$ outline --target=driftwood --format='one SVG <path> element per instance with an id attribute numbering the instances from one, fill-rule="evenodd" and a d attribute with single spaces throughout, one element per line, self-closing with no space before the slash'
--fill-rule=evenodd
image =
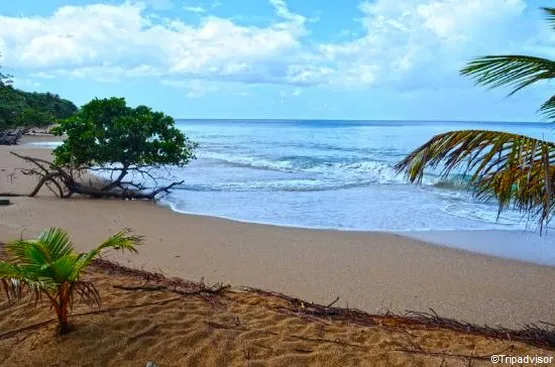
<path id="1" fill-rule="evenodd" d="M 141 175 L 151 178 L 156 182 L 156 178 L 150 173 L 148 167 L 137 167 L 125 166 L 121 168 L 113 168 L 109 170 L 120 173 L 116 178 L 108 180 L 101 184 L 94 184 L 90 179 L 88 183 L 83 183 L 83 179 L 89 171 L 96 169 L 91 167 L 82 167 L 74 168 L 62 167 L 44 159 L 21 155 L 14 152 L 9 152 L 13 155 L 29 163 L 34 168 L 22 169 L 21 172 L 26 175 L 38 176 L 39 180 L 32 192 L 26 195 L 22 195 L 10 193 L 0 193 L 0 196 L 26 196 L 33 197 L 37 195 L 43 187 L 47 188 L 56 196 L 60 198 L 69 198 L 75 194 L 88 196 L 95 198 L 110 198 L 129 199 L 150 200 L 154 199 L 161 194 L 168 193 L 170 189 L 183 183 L 183 181 L 176 182 L 156 188 L 149 188 L 144 185 L 130 181 L 123 180 L 129 172 L 137 172 Z"/>
<path id="2" fill-rule="evenodd" d="M 230 287 L 229 285 L 225 285 L 218 283 L 212 286 L 206 286 L 203 281 L 199 283 L 195 284 L 198 289 L 194 290 L 184 290 L 179 288 L 161 284 L 157 285 L 139 285 L 135 286 L 117 285 L 113 285 L 113 288 L 131 291 L 167 291 L 178 294 L 186 296 L 208 294 L 217 294 L 229 289 Z"/>
<path id="3" fill-rule="evenodd" d="M 19 141 L 22 137 L 27 131 L 27 129 L 13 129 L 15 130 L 4 131 L 0 131 L 0 145 L 17 145 Z"/>

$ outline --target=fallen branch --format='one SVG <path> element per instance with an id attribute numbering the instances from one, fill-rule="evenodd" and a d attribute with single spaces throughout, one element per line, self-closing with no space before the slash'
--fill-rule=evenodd
<path id="1" fill-rule="evenodd" d="M 223 292 L 231 287 L 228 285 L 216 284 L 210 287 L 206 287 L 203 283 L 198 283 L 199 285 L 197 290 L 192 291 L 188 291 L 180 289 L 179 288 L 161 284 L 157 285 L 128 286 L 122 285 L 113 285 L 113 288 L 132 291 L 166 291 L 186 296 L 196 295 L 203 294 L 217 294 Z"/>
<path id="2" fill-rule="evenodd" d="M 27 326 L 1 334 L 0 335 L 0 340 L 12 338 L 21 333 L 32 331 L 34 331 L 53 322 L 58 321 L 56 319 L 52 319 L 45 321 Z"/>
<path id="3" fill-rule="evenodd" d="M 327 308 L 331 307 L 336 303 L 339 301 L 340 297 L 337 297 L 335 300 L 326 306 Z"/>
<path id="4" fill-rule="evenodd" d="M 131 286 L 117 285 L 113 285 L 113 288 L 118 289 L 135 291 L 139 290 L 144 291 L 162 291 L 166 290 L 166 287 L 162 285 L 152 286 Z"/>
<path id="5" fill-rule="evenodd" d="M 68 198 L 75 194 L 89 196 L 95 198 L 110 198 L 144 200 L 153 200 L 161 194 L 167 193 L 176 186 L 183 184 L 184 181 L 178 181 L 156 188 L 157 178 L 150 171 L 154 167 L 143 167 L 139 166 L 135 167 L 126 166 L 122 168 L 111 168 L 120 172 L 117 178 L 113 180 L 106 180 L 105 184 L 96 186 L 90 181 L 88 185 L 80 182 L 80 178 L 87 172 L 94 169 L 93 167 L 62 167 L 43 159 L 22 155 L 15 152 L 9 152 L 13 155 L 31 164 L 33 168 L 20 170 L 23 174 L 38 176 L 39 180 L 35 187 L 28 196 L 33 197 L 37 195 L 44 186 L 50 189 L 58 198 Z M 155 182 L 155 186 L 151 187 L 131 181 L 123 181 L 126 176 L 129 172 L 134 172 L 144 177 L 151 179 Z M 55 186 L 55 190 L 50 186 Z"/>
<path id="6" fill-rule="evenodd" d="M 19 141 L 23 136 L 26 133 L 27 129 L 14 129 L 16 130 L 6 131 L 1 131 L 0 134 L 0 145 L 17 145 Z"/>

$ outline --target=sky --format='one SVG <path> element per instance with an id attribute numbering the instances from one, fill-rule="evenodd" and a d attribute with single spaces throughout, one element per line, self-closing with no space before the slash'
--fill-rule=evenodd
<path id="1" fill-rule="evenodd" d="M 0 63 L 3 71 L 14 75 L 15 86 L 24 90 L 56 93 L 81 105 L 96 97 L 125 97 L 130 105 L 144 104 L 178 118 L 438 120 L 479 121 L 541 121 L 536 111 L 541 102 L 553 95 L 548 84 L 539 85 L 506 99 L 507 90 L 485 90 L 459 75 L 458 70 L 473 57 L 492 54 L 528 54 L 544 57 L 555 57 L 555 31 L 547 25 L 540 7 L 551 5 L 549 0 L 147 0 L 140 1 L 60 0 L 0 0 Z"/>

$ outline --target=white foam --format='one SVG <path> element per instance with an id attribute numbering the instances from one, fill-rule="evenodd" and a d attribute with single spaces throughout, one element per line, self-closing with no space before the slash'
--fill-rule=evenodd
<path id="1" fill-rule="evenodd" d="M 62 145 L 64 143 L 61 141 L 50 141 L 48 142 L 36 142 L 28 143 L 28 145 L 47 148 L 54 148 Z"/>

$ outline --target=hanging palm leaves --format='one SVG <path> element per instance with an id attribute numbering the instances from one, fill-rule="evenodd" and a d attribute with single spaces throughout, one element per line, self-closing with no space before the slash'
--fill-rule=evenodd
<path id="1" fill-rule="evenodd" d="M 499 204 L 499 213 L 512 204 L 522 212 L 539 220 L 540 232 L 550 219 L 555 210 L 555 143 L 512 133 L 478 130 L 448 132 L 436 136 L 414 151 L 396 166 L 397 170 L 406 174 L 410 182 L 421 182 L 426 168 L 438 168 L 442 163 L 441 176 L 446 176 L 458 170 L 470 175 L 469 184 L 478 198 L 495 198 Z M 511 87 L 511 95 L 535 83 L 555 78 L 555 62 L 544 58 L 520 55 L 506 55 L 502 56 L 486 56 L 474 60 L 461 70 L 461 74 L 470 77 L 479 85 L 495 88 L 500 87 Z M 555 121 L 555 95 L 540 106 L 539 112 L 548 120 Z M 555 30 L 555 8 L 544 8 L 549 23 Z"/>
<path id="2" fill-rule="evenodd" d="M 461 74 L 470 77 L 479 85 L 488 86 L 492 88 L 507 86 L 514 88 L 509 95 L 511 95 L 526 87 L 539 81 L 551 79 L 555 77 L 555 62 L 550 60 L 536 57 L 517 55 L 508 55 L 504 56 L 487 56 L 473 60 L 466 67 L 461 70 Z"/>
<path id="3" fill-rule="evenodd" d="M 503 132 L 480 130 L 467 130 L 450 132 L 438 135 L 414 151 L 396 166 L 397 170 L 406 174 L 410 182 L 421 182 L 425 168 L 441 168 L 441 176 L 446 177 L 453 172 L 461 171 L 471 176 L 467 184 L 474 189 L 477 197 L 485 199 L 493 197 L 499 202 L 499 213 L 512 203 L 523 212 L 528 213 L 537 218 L 541 224 L 548 222 L 555 205 L 555 143 L 539 140 L 521 135 Z"/>
<path id="4" fill-rule="evenodd" d="M 549 8 L 545 7 L 541 9 L 547 14 L 547 18 L 546 16 L 548 22 L 551 26 L 551 27 L 555 29 L 555 8 Z"/>

